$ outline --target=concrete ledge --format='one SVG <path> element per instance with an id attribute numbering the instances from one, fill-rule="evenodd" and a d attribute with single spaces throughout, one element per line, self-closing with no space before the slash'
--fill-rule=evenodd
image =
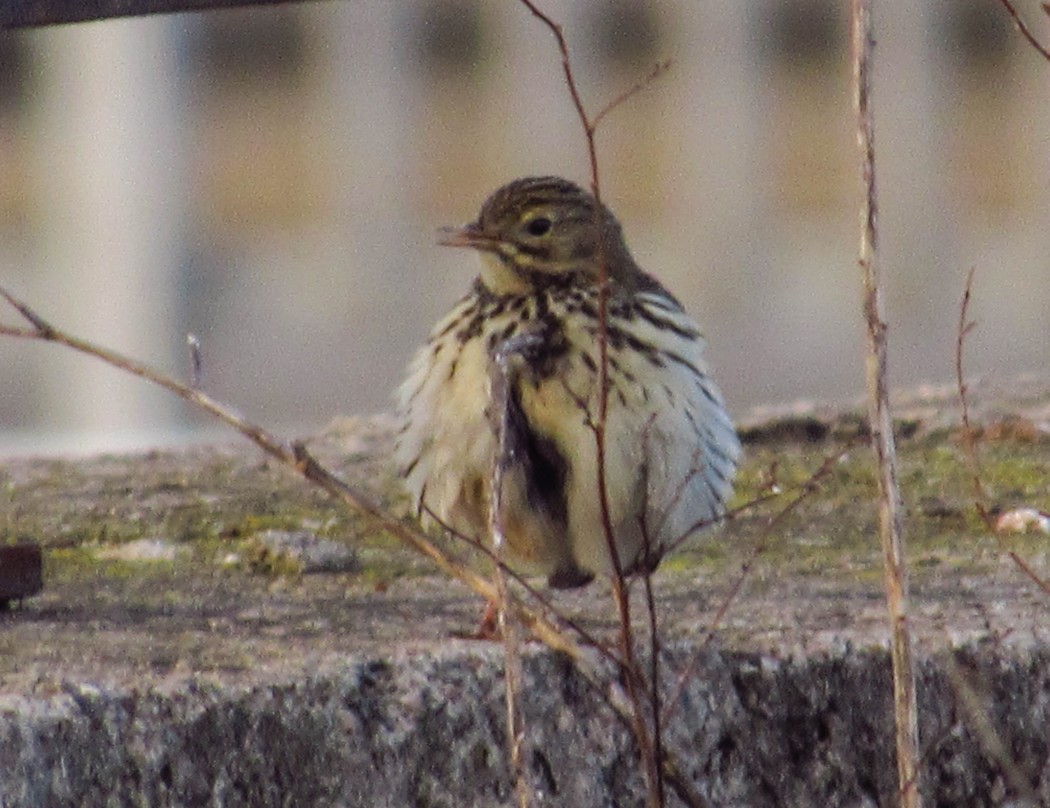
<path id="1" fill-rule="evenodd" d="M 31 459 L 0 462 L 0 545 L 32 541 L 44 547 L 45 590 L 0 616 L 0 806 L 501 806 L 515 803 L 504 763 L 502 648 L 454 638 L 475 626 L 480 603 L 245 444 L 82 460 Z M 697 789 L 715 806 L 881 806 L 895 803 L 889 668 L 867 450 L 857 447 L 844 453 L 818 491 L 768 534 L 769 511 L 750 514 L 667 561 L 656 578 L 668 683 L 696 661 L 665 737 Z M 1004 554 L 1013 549 L 1046 578 L 1050 561 L 1046 534 L 990 538 L 972 516 L 970 474 L 943 403 L 930 393 L 906 414 L 902 458 L 913 583 L 911 616 L 919 662 L 924 791 L 931 805 L 1050 805 L 1050 603 Z M 598 694 L 561 657 L 531 645 L 526 649 L 526 754 L 537 804 L 576 806 L 638 805 L 642 786 L 630 735 Z M 1018 405 L 986 407 L 982 458 L 993 507 L 1049 507 L 1046 390 Z M 803 480 L 856 434 L 856 415 L 794 410 L 752 424 L 741 482 L 745 498 L 775 477 L 786 488 Z M 340 425 L 315 442 L 316 453 L 397 510 L 388 464 L 389 421 L 356 419 Z M 556 595 L 557 606 L 601 639 L 615 632 L 607 585 L 598 582 L 582 591 Z M 308 549 L 310 535 L 351 548 L 353 561 L 311 568 L 279 548 Z M 708 631 L 755 543 L 764 546 L 741 593 L 708 640 Z M 283 529 L 296 541 L 272 540 Z"/>
<path id="2" fill-rule="evenodd" d="M 490 806 L 514 804 L 505 769 L 500 648 L 455 642 L 449 648 L 345 660 L 340 666 L 289 680 L 232 686 L 192 676 L 141 689 L 71 684 L 52 697 L 5 696 L 0 702 L 0 793 L 5 808 L 72 805 L 373 806 Z M 796 660 L 722 650 L 703 650 L 668 736 L 698 789 L 713 805 L 872 806 L 893 804 L 895 789 L 888 662 L 885 653 L 847 649 Z M 927 748 L 926 789 L 934 805 L 1020 804 L 1012 777 L 1045 805 L 1050 799 L 1047 727 L 1050 722 L 1050 654 L 1046 650 L 998 649 L 977 646 L 924 660 L 921 667 L 922 733 Z M 642 787 L 630 737 L 598 695 L 560 659 L 550 653 L 530 653 L 526 665 L 527 758 L 538 804 L 577 806 L 641 804 Z M 961 676 L 980 694 L 978 709 L 990 726 L 973 728 L 958 687 Z M 980 737 L 989 727 L 1011 758 L 1012 771 L 1006 775 Z M 680 646 L 672 656 L 679 665 L 690 650 Z"/>

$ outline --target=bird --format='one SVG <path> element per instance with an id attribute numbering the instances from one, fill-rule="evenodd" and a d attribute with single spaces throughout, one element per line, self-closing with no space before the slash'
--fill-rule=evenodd
<path id="1" fill-rule="evenodd" d="M 498 504 L 503 562 L 522 576 L 546 577 L 550 588 L 579 588 L 601 575 L 648 573 L 687 535 L 719 522 L 725 515 L 741 448 L 733 423 L 703 355 L 705 342 L 696 321 L 658 280 L 640 268 L 628 249 L 621 226 L 611 210 L 581 186 L 556 176 L 520 178 L 499 188 L 485 200 L 475 221 L 442 231 L 439 245 L 472 249 L 481 256 L 481 268 L 470 289 L 437 324 L 416 354 L 397 393 L 398 425 L 395 452 L 399 473 L 418 518 L 491 548 L 491 506 Z M 601 410 L 602 361 L 600 307 L 605 301 L 605 359 L 604 498 L 599 491 L 596 428 Z"/>

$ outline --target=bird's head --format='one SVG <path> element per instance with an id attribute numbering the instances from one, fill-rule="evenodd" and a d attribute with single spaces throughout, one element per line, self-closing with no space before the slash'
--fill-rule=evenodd
<path id="1" fill-rule="evenodd" d="M 639 271 L 628 252 L 620 226 L 613 214 L 592 195 L 572 182 L 556 177 L 537 177 L 516 180 L 498 189 L 484 202 L 477 220 L 461 227 L 445 229 L 439 243 L 447 246 L 468 247 L 478 250 L 483 258 L 482 282 L 495 294 L 521 293 L 552 285 L 592 285 L 597 283 L 600 265 L 604 262 L 609 279 L 615 284 L 631 289 Z"/>

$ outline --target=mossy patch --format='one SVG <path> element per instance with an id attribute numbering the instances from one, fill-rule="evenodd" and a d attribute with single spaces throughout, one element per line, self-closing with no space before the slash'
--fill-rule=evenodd
<path id="1" fill-rule="evenodd" d="M 242 447 L 231 451 L 210 449 L 84 460 L 39 460 L 4 466 L 0 491 L 0 543 L 34 542 L 58 553 L 52 560 L 63 575 L 86 574 L 100 563 L 79 550 L 155 537 L 189 547 L 191 561 L 231 575 L 220 561 L 254 535 L 266 530 L 305 531 L 353 546 L 361 559 L 360 581 L 379 588 L 402 577 L 432 574 L 430 563 L 285 468 Z M 661 566 L 664 571 L 737 568 L 753 556 L 780 574 L 863 576 L 882 574 L 875 502 L 877 487 L 871 451 L 862 430 L 830 427 L 816 432 L 809 427 L 764 439 L 749 437 L 732 507 L 739 510 L 726 526 L 695 536 Z M 908 555 L 916 574 L 947 569 L 978 571 L 1000 562 L 1006 547 L 1024 555 L 1045 556 L 1050 540 L 1043 534 L 1020 534 L 1001 539 L 990 536 L 976 511 L 973 473 L 965 443 L 950 429 L 899 437 L 899 474 L 906 513 L 905 533 Z M 991 511 L 1023 505 L 1050 511 L 1050 442 L 1013 430 L 980 441 L 981 482 Z M 340 466 L 340 473 L 400 511 L 404 504 L 389 465 L 372 459 Z M 297 575 L 296 569 L 264 555 L 243 567 L 265 577 Z M 106 561 L 105 574 L 132 575 L 134 568 Z"/>
<path id="2" fill-rule="evenodd" d="M 703 534 L 689 542 L 672 566 L 685 564 L 718 565 L 734 560 L 742 563 L 758 546 L 761 559 L 784 573 L 865 575 L 869 569 L 881 575 L 881 550 L 878 537 L 877 482 L 871 451 L 864 439 L 845 441 L 832 438 L 797 442 L 751 443 L 737 478 L 737 490 L 731 507 L 741 509 L 722 530 Z M 919 573 L 945 566 L 974 571 L 994 563 L 1007 547 L 1023 554 L 1046 554 L 1050 538 L 1041 533 L 1018 534 L 1001 539 L 990 536 L 975 506 L 974 472 L 966 446 L 944 430 L 937 434 L 898 439 L 899 477 L 905 508 L 905 539 L 909 560 Z M 1050 511 L 1050 443 L 1009 438 L 979 444 L 980 475 L 985 507 L 993 512 L 1022 505 Z"/>

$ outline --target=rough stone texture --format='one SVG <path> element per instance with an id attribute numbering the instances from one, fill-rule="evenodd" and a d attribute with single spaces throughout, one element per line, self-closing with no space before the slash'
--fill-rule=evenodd
<path id="1" fill-rule="evenodd" d="M 91 805 L 211 805 L 494 806 L 514 803 L 504 770 L 501 661 L 499 648 L 458 641 L 446 647 L 368 658 L 354 657 L 289 680 L 262 679 L 249 687 L 191 675 L 143 687 L 67 683 L 60 694 L 7 696 L 0 700 L 0 786 L 4 806 Z M 888 663 L 883 653 L 846 648 L 798 660 L 724 650 L 701 651 L 668 736 L 698 789 L 715 805 L 892 805 L 895 790 Z M 1050 723 L 1050 654 L 1045 650 L 992 651 L 973 647 L 924 662 L 920 670 L 928 792 L 936 805 L 1003 805 L 1010 781 L 962 719 L 954 677 L 963 675 L 980 682 L 982 710 L 1010 757 L 1014 776 L 1045 804 L 1050 798 L 1047 727 Z M 548 653 L 527 655 L 525 713 L 530 732 L 526 753 L 537 804 L 576 806 L 641 804 L 641 783 L 629 735 L 598 696 L 560 659 Z"/>
<path id="2" fill-rule="evenodd" d="M 33 540 L 45 546 L 45 590 L 0 617 L 0 806 L 499 806 L 516 804 L 506 770 L 501 646 L 457 638 L 474 626 L 481 606 L 471 595 L 244 445 L 134 456 L 0 462 L 0 544 Z M 714 806 L 878 806 L 895 804 L 891 690 L 867 451 L 850 448 L 812 494 L 771 533 L 765 526 L 778 505 L 741 518 L 670 559 L 656 576 L 667 694 L 686 679 L 664 736 L 696 789 Z M 1050 805 L 1050 602 L 1005 553 L 1014 549 L 1046 579 L 1050 540 L 1041 534 L 993 539 L 971 517 L 971 475 L 942 400 L 931 390 L 904 409 L 902 455 L 913 578 L 912 621 L 919 661 L 924 793 L 933 806 Z M 563 658 L 532 644 L 525 651 L 525 753 L 535 805 L 629 806 L 642 804 L 642 782 L 630 734 L 603 699 Z M 982 454 L 992 507 L 1050 507 L 1046 481 L 1050 462 L 1045 389 L 981 407 L 985 436 Z M 857 431 L 857 415 L 798 409 L 749 423 L 742 486 L 746 498 L 774 478 L 786 489 L 803 480 Z M 378 419 L 347 421 L 314 445 L 318 454 L 398 509 L 386 463 L 390 424 Z M 354 546 L 360 570 L 302 576 L 254 549 L 264 530 L 303 531 Z M 607 585 L 555 596 L 557 607 L 603 641 L 615 636 Z M 743 590 L 720 621 L 715 618 L 754 550 Z M 116 550 L 163 546 L 164 553 Z"/>

